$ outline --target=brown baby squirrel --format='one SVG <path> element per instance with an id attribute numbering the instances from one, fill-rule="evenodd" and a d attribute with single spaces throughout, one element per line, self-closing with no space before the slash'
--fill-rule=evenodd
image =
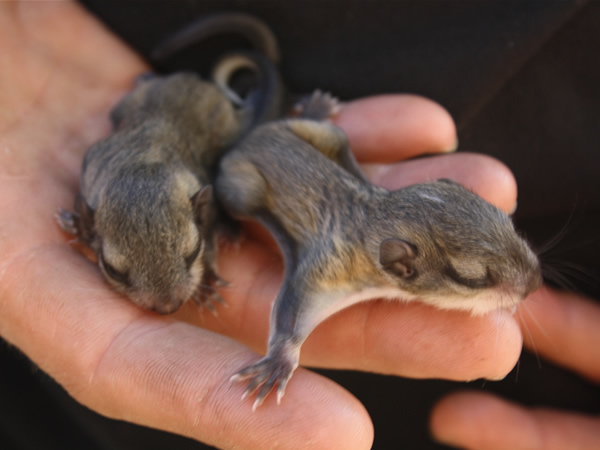
<path id="1" fill-rule="evenodd" d="M 193 73 L 181 73 L 164 77 L 153 75 L 140 77 L 134 90 L 124 97 L 111 113 L 114 132 L 88 150 L 83 161 L 80 193 L 75 200 L 75 212 L 60 210 L 56 217 L 62 229 L 76 236 L 95 251 L 101 269 L 109 283 L 139 306 L 165 314 L 173 312 L 190 298 L 214 311 L 213 301 L 223 301 L 214 288 L 225 283 L 216 272 L 215 220 L 217 213 L 213 199 L 212 182 L 214 169 L 221 154 L 252 127 L 276 114 L 279 108 L 279 85 L 278 74 L 272 62 L 254 51 L 225 56 L 216 66 L 212 82 L 205 81 Z M 239 25 L 244 35 L 257 35 L 257 47 L 278 50 L 273 36 L 262 22 L 249 16 L 232 13 L 212 16 L 195 25 L 196 29 L 204 30 L 204 36 L 236 30 Z M 257 85 L 244 99 L 228 86 L 230 74 L 241 68 L 254 70 L 258 79 Z"/>
<path id="2" fill-rule="evenodd" d="M 213 227 L 215 216 L 209 170 L 216 162 L 222 150 L 229 146 L 242 129 L 242 124 L 230 102 L 218 88 L 193 74 L 183 73 L 162 78 L 157 76 L 142 79 L 134 90 L 124 98 L 112 112 L 113 134 L 92 146 L 86 154 L 83 162 L 80 193 L 75 200 L 75 214 L 61 210 L 58 216 L 61 227 L 66 231 L 76 235 L 96 252 L 101 269 L 109 283 L 141 307 L 163 313 L 173 312 L 196 292 L 195 299 L 209 307 L 212 300 L 220 300 L 212 286 L 221 282 L 216 272 Z"/>
<path id="3" fill-rule="evenodd" d="M 322 121 L 332 101 L 317 93 L 300 118 L 267 123 L 255 129 L 223 157 L 215 185 L 217 197 L 234 218 L 258 220 L 274 235 L 285 260 L 285 278 L 272 308 L 267 355 L 255 364 L 238 372 L 231 380 L 251 379 L 244 396 L 260 388 L 253 408 L 259 407 L 276 383 L 278 403 L 298 363 L 301 345 L 315 327 L 333 314 L 357 302 L 375 298 L 418 300 L 442 309 L 466 310 L 478 314 L 501 308 L 512 308 L 541 284 L 541 274 L 539 260 L 523 239 L 516 233 L 511 219 L 502 211 L 453 181 L 442 180 L 410 186 L 396 191 L 390 191 L 373 185 L 365 179 L 351 153 L 345 133 L 332 123 Z"/>

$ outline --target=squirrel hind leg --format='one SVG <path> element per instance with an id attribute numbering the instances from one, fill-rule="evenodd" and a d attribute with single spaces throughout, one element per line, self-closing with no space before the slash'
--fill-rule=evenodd
<path id="1" fill-rule="evenodd" d="M 262 208 L 268 196 L 268 187 L 264 179 L 256 167 L 251 163 L 242 158 L 228 157 L 221 164 L 221 170 L 217 178 L 216 183 L 217 194 L 220 202 L 228 213 L 235 218 L 251 217 L 257 209 Z"/>
<path id="2" fill-rule="evenodd" d="M 322 122 L 304 119 L 288 119 L 286 122 L 288 129 L 301 139 L 308 143 L 325 156 L 331 160 L 337 163 L 362 182 L 368 183 L 368 180 L 360 168 L 350 148 L 347 136 L 341 128 L 329 122 Z"/>

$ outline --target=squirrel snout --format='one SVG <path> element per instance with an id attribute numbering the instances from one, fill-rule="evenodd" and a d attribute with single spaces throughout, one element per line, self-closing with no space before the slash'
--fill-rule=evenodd
<path id="1" fill-rule="evenodd" d="M 538 263 L 535 269 L 533 269 L 533 273 L 530 274 L 525 285 L 525 290 L 523 296 L 523 300 L 529 295 L 535 291 L 542 285 L 543 281 L 542 273 L 540 264 Z"/>
<path id="2" fill-rule="evenodd" d="M 159 314 L 164 315 L 170 314 L 174 312 L 179 309 L 184 302 L 176 299 L 167 299 L 169 300 L 164 300 L 152 303 L 151 310 Z"/>

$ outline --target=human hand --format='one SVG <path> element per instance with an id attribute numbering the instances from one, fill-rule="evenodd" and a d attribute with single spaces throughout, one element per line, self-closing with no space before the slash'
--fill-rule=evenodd
<path id="1" fill-rule="evenodd" d="M 449 395 L 435 406 L 431 419 L 432 433 L 442 442 L 463 448 L 484 450 L 503 449 L 541 449 L 545 450 L 580 449 L 600 449 L 600 417 L 588 416 L 575 412 L 559 411 L 548 408 L 527 408 L 484 393 L 464 392 Z M 519 306 L 526 346 L 554 363 L 570 369 L 593 382 L 600 384 L 600 307 L 598 303 L 574 294 L 557 291 L 544 287 L 535 293 L 523 304 Z"/>
<path id="2" fill-rule="evenodd" d="M 246 346 L 262 351 L 267 339 L 269 309 L 283 275 L 280 256 L 267 241 L 247 238 L 237 247 L 224 247 L 220 259 L 220 274 L 233 284 L 222 292 L 230 307 L 220 309 L 217 319 L 188 303 L 174 316 L 164 317 L 139 309 L 107 286 L 97 267 L 69 246 L 52 218 L 58 207 L 70 208 L 77 189 L 81 161 L 86 148 L 111 130 L 107 113 L 131 85 L 134 78 L 149 68 L 74 2 L 0 4 L 0 49 L 5 64 L 0 74 L 0 85 L 11 87 L 0 91 L 0 259 L 0 335 L 23 351 L 80 402 L 104 415 L 184 435 L 220 447 L 298 447 L 306 443 L 308 435 L 315 447 L 370 448 L 373 436 L 372 423 L 357 399 L 331 381 L 307 370 L 298 370 L 280 407 L 268 400 L 257 413 L 240 400 L 244 386 L 229 383 L 230 376 L 257 357 Z M 441 377 L 458 380 L 502 377 L 511 369 L 520 354 L 521 334 L 515 319 L 504 311 L 477 318 L 458 312 L 442 312 L 423 305 L 375 301 L 345 310 L 317 329 L 302 348 L 302 363 L 322 367 L 349 368 L 416 377 Z M 383 163 L 426 153 L 439 153 L 453 146 L 457 137 L 452 119 L 438 104 L 413 96 L 387 96 L 349 103 L 339 115 L 338 124 L 345 128 L 360 160 Z M 505 210 L 513 208 L 516 195 L 514 180 L 506 168 L 490 158 L 466 154 L 458 154 L 389 165 L 369 164 L 364 169 L 375 182 L 389 188 L 441 177 L 454 178 Z"/>

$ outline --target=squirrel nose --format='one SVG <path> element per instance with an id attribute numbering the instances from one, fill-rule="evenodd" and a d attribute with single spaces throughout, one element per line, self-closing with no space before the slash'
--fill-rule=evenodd
<path id="1" fill-rule="evenodd" d="M 168 305 L 158 305 L 160 306 L 156 306 L 152 307 L 152 310 L 162 315 L 166 315 L 172 312 L 172 308 L 169 308 Z"/>
<path id="2" fill-rule="evenodd" d="M 173 313 L 179 309 L 183 302 L 171 298 L 163 299 L 158 301 L 154 303 L 151 309 L 161 315 L 165 315 Z"/>
<path id="3" fill-rule="evenodd" d="M 525 298 L 533 292 L 537 290 L 542 284 L 543 280 L 541 268 L 539 262 L 536 267 L 532 271 L 531 275 L 527 278 L 527 282 L 524 291 L 523 295 L 523 299 Z"/>

